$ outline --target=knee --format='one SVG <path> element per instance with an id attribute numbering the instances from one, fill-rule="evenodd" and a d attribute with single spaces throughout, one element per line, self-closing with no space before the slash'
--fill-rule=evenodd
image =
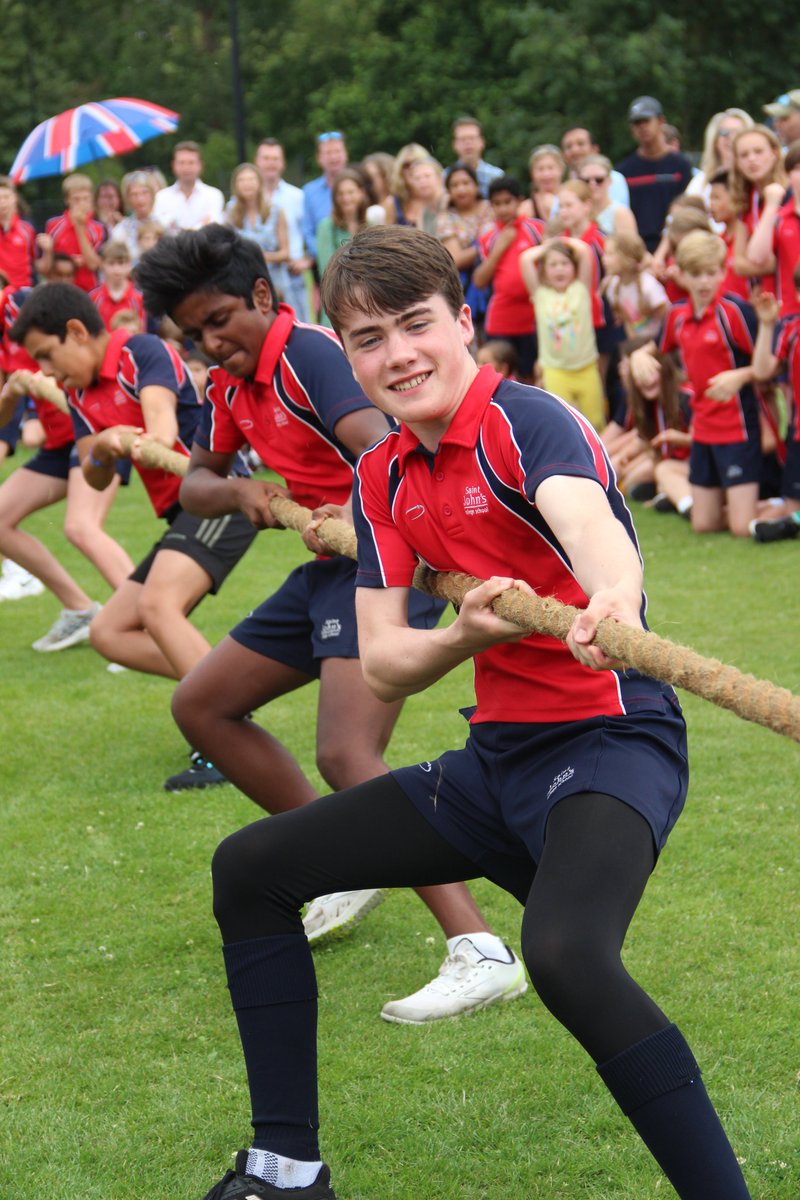
<path id="1" fill-rule="evenodd" d="M 88 528 L 84 521 L 73 516 L 67 515 L 64 524 L 64 533 L 70 544 L 83 553 L 90 544 L 90 536 Z"/>
<path id="2" fill-rule="evenodd" d="M 164 601 L 163 597 L 155 588 L 145 585 L 142 590 L 138 606 L 139 617 L 144 628 L 153 636 L 157 632 L 161 625 L 171 623 L 173 615 Z"/>
<path id="3" fill-rule="evenodd" d="M 215 852 L 211 863 L 214 914 L 224 934 L 232 929 L 239 929 L 251 919 L 262 919 L 266 909 L 282 909 L 288 903 L 290 911 L 297 912 L 299 906 L 290 895 L 292 878 L 291 856 L 281 836 L 279 818 L 269 818 L 247 826 L 224 839 Z"/>
<path id="4" fill-rule="evenodd" d="M 557 1018 L 573 1007 L 576 1000 L 590 990 L 604 972 L 596 943 L 579 929 L 551 927 L 523 934 L 522 953 L 532 983 L 542 1001 Z"/>
<path id="5" fill-rule="evenodd" d="M 355 748 L 350 739 L 340 730 L 337 739 L 327 739 L 317 745 L 316 765 L 320 774 L 332 791 L 342 791 L 387 771 L 378 754 L 371 756 L 368 747 Z"/>
<path id="6" fill-rule="evenodd" d="M 105 610 L 101 610 L 93 619 L 90 625 L 90 643 L 94 650 L 102 656 L 113 662 L 116 639 L 116 626 L 105 616 Z"/>
<path id="7" fill-rule="evenodd" d="M 195 732 L 198 727 L 206 722 L 209 715 L 209 709 L 207 705 L 208 697 L 202 697 L 193 677 L 194 672 L 190 672 L 178 685 L 173 694 L 171 704 L 172 715 L 177 725 L 193 745 L 195 745 L 193 738 Z"/>

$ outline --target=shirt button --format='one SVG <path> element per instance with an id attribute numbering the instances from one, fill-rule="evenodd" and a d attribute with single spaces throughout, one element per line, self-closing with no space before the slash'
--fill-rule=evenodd
<path id="1" fill-rule="evenodd" d="M 444 473 L 441 471 L 437 471 L 435 475 L 435 479 L 440 482 L 443 481 L 444 477 Z"/>
<path id="2" fill-rule="evenodd" d="M 452 516 L 452 509 L 449 505 L 445 505 L 442 510 L 445 516 Z"/>

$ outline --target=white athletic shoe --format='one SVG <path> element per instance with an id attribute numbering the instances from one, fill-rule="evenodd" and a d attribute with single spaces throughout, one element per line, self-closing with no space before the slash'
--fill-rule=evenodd
<path id="1" fill-rule="evenodd" d="M 103 606 L 96 602 L 87 610 L 63 610 L 49 631 L 31 645 L 34 650 L 42 652 L 58 651 L 88 640 L 91 622 Z"/>
<path id="2" fill-rule="evenodd" d="M 5 559 L 2 565 L 2 570 L 0 574 L 0 601 L 7 600 L 18 600 L 41 594 L 45 591 L 45 586 L 40 580 L 11 560 Z"/>
<path id="3" fill-rule="evenodd" d="M 475 1012 L 495 1003 L 513 999 L 524 994 L 528 986 L 522 964 L 513 953 L 511 962 L 504 962 L 483 956 L 468 938 L 464 937 L 456 945 L 454 952 L 448 955 L 441 967 L 438 976 L 415 993 L 403 999 L 388 1002 L 381 1011 L 381 1016 L 385 1021 L 418 1025 L 445 1018 L 451 1018 Z"/>
<path id="4" fill-rule="evenodd" d="M 327 894 L 319 897 L 310 903 L 303 920 L 304 929 L 310 944 L 314 945 L 330 938 L 338 938 L 349 934 L 362 919 L 388 896 L 388 889 L 366 889 Z"/>

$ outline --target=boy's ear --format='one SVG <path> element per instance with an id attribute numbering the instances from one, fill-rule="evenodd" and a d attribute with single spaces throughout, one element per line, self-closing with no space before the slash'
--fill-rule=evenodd
<path id="1" fill-rule="evenodd" d="M 270 287 L 266 279 L 262 278 L 258 278 L 255 283 L 252 295 L 254 304 L 257 310 L 263 315 L 268 315 L 273 309 L 272 295 Z"/>
<path id="2" fill-rule="evenodd" d="M 70 336 L 76 341 L 81 344 L 85 344 L 91 336 L 84 323 L 79 318 L 71 318 L 67 320 L 65 328 L 66 335 Z"/>

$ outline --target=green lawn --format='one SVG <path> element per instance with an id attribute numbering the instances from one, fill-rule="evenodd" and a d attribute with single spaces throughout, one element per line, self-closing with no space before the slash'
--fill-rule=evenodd
<path id="1" fill-rule="evenodd" d="M 171 684 L 127 673 L 113 676 L 87 646 L 41 656 L 28 647 L 55 619 L 58 603 L 47 596 L 1 606 L 3 855 L 0 888 L 3 929 L 0 1196 L 71 1200 L 197 1200 L 250 1135 L 244 1076 L 210 904 L 209 859 L 220 838 L 259 813 L 231 787 L 196 795 L 167 795 L 162 780 L 185 764 L 185 746 L 168 713 Z M 611 1102 L 583 1053 L 533 996 L 468 1019 L 421 1029 L 387 1025 L 377 1017 L 386 998 L 413 990 L 436 972 L 444 951 L 437 927 L 413 894 L 396 893 L 345 943 L 316 953 L 320 989 L 323 1144 L 340 1200 L 642 1200 L 672 1193 Z M 758 1200 L 797 1200 L 800 1190 L 798 1155 L 800 1053 L 798 786 L 800 751 L 797 745 L 687 696 L 693 767 L 690 801 L 660 863 L 630 933 L 626 962 L 689 1037 Z M 639 512 L 652 625 L 661 633 L 800 692 L 798 547 L 695 538 L 680 519 Z M 218 597 L 202 605 L 196 620 L 215 642 L 305 554 L 296 534 L 264 533 Z M 462 743 L 465 729 L 456 709 L 470 700 L 470 671 L 465 666 L 407 705 L 389 752 L 394 765 Z M 258 717 L 289 745 L 313 777 L 313 694 L 307 690 L 276 703 Z M 114 506 L 109 525 L 135 559 L 149 547 L 158 527 L 136 481 Z M 62 542 L 58 508 L 29 522 L 98 599 L 105 595 L 90 567 Z M 486 882 L 474 890 L 498 931 L 517 944 L 520 910 L 514 901 Z"/>

